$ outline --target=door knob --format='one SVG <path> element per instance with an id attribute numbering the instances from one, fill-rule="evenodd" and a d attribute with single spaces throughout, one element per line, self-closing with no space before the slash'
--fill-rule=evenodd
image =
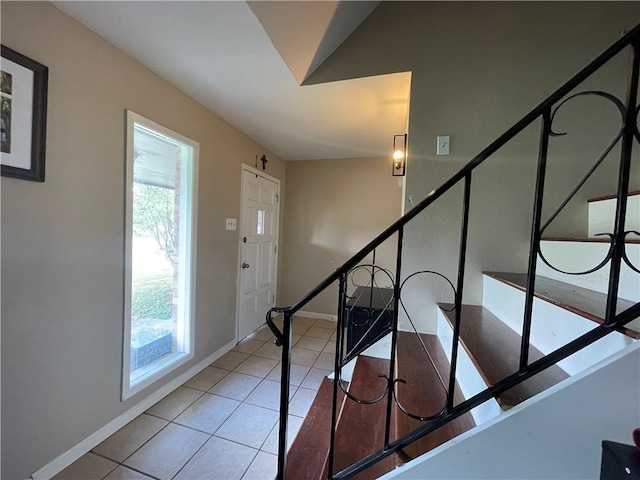
<path id="1" fill-rule="evenodd" d="M 249 268 L 250 265 L 246 263 L 242 263 L 241 268 L 242 266 L 242 270 L 243 269 Z"/>

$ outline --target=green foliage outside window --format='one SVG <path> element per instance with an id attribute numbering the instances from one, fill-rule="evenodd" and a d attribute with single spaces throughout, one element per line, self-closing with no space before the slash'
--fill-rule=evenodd
<path id="1" fill-rule="evenodd" d="M 137 236 L 151 235 L 169 262 L 173 265 L 175 252 L 175 225 L 174 216 L 175 194 L 173 189 L 138 183 L 134 183 L 133 200 L 133 233 Z"/>

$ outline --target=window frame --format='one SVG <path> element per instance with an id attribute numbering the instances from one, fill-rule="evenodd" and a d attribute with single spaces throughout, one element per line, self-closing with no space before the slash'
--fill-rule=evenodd
<path id="1" fill-rule="evenodd" d="M 190 360 L 194 358 L 195 340 L 195 311 L 197 240 L 197 218 L 199 143 L 130 110 L 126 110 L 126 160 L 124 230 L 124 284 L 122 374 L 122 401 L 126 400 L 162 378 Z M 134 149 L 134 137 L 136 124 L 150 130 L 192 149 L 192 159 L 183 169 L 180 178 L 181 196 L 180 200 L 181 218 L 184 210 L 187 217 L 185 221 L 186 231 L 180 231 L 180 259 L 184 258 L 184 268 L 179 269 L 179 285 L 185 287 L 178 292 L 179 297 L 183 299 L 182 343 L 183 351 L 174 353 L 149 365 L 149 368 L 143 367 L 133 382 L 130 370 L 131 360 L 131 331 L 132 271 L 133 217 Z M 185 187 L 190 190 L 190 194 L 184 195 Z"/>

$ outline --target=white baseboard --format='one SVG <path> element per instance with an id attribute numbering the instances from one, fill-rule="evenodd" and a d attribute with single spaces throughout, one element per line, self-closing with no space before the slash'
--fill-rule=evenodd
<path id="1" fill-rule="evenodd" d="M 335 315 L 319 313 L 313 312 L 303 311 L 299 311 L 295 313 L 295 316 L 303 317 L 308 318 L 312 318 L 328 320 L 337 322 L 337 316 Z"/>
<path id="2" fill-rule="evenodd" d="M 230 350 L 236 345 L 236 339 L 230 342 L 194 366 L 184 373 L 161 387 L 136 405 L 119 416 L 34 473 L 29 477 L 33 480 L 43 480 L 50 479 L 113 434 L 144 412 L 149 408 L 201 371 Z"/>

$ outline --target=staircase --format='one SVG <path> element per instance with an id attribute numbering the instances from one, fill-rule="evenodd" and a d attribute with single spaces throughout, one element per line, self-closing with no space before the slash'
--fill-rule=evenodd
<path id="1" fill-rule="evenodd" d="M 640 192 L 629 190 L 630 173 L 639 168 L 633 150 L 638 148 L 638 90 L 640 63 L 640 24 L 479 154 L 452 177 L 293 306 L 271 310 L 266 319 L 282 348 L 282 370 L 280 440 L 278 478 L 376 478 L 437 448 L 445 448 L 452 439 L 463 433 L 467 436 L 502 417 L 514 407 L 528 408 L 543 391 L 566 388 L 575 376 L 635 344 L 640 334 Z M 481 306 L 465 303 L 465 278 L 469 217 L 474 170 L 524 128 L 539 119 L 541 130 L 530 245 L 526 272 L 483 272 Z M 544 213 L 546 165 L 555 114 L 562 105 L 586 94 L 607 98 L 621 111 L 620 133 L 552 214 Z M 334 283 L 338 285 L 337 333 L 334 380 L 326 379 L 290 451 L 286 448 L 292 325 L 297 311 Z M 403 262 L 402 248 L 406 225 L 455 187 L 463 191 L 459 254 L 450 261 L 458 265 L 456 279 L 432 270 L 415 271 Z M 546 238 L 545 231 L 595 174 L 611 166 L 611 152 L 619 145 L 614 166 L 619 180 L 616 194 L 589 199 L 586 238 Z M 603 91 L 573 92 L 577 86 L 630 45 L 634 51 L 626 103 Z M 406 292 L 432 288 L 442 299 L 437 304 L 409 305 Z M 392 245 L 398 257 L 394 269 L 376 263 L 376 249 Z M 435 331 L 427 331 L 418 318 L 431 313 L 438 317 Z M 276 327 L 271 316 L 283 314 L 282 331 Z"/>

